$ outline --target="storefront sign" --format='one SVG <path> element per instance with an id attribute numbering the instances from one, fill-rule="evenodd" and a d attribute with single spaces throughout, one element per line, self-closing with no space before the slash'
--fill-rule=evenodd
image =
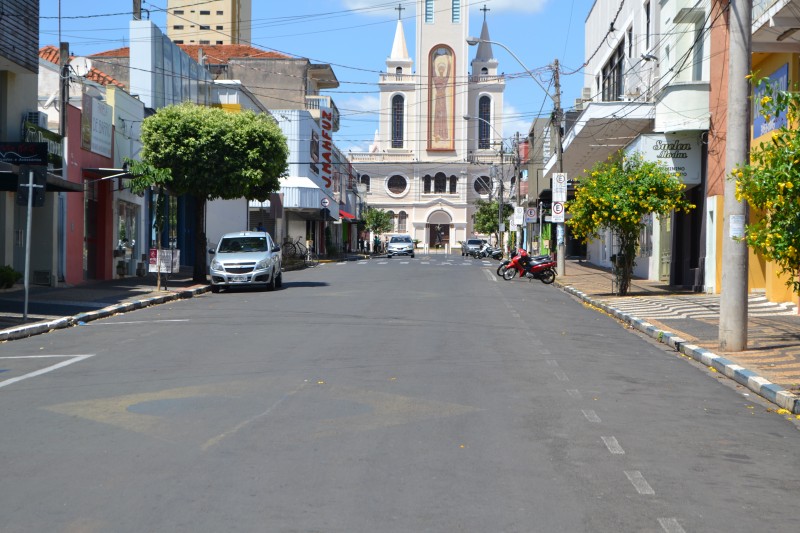
<path id="1" fill-rule="evenodd" d="M 40 127 L 37 125 L 26 121 L 24 124 L 24 141 L 31 143 L 45 143 L 47 146 L 47 162 L 55 169 L 61 169 L 63 166 L 63 139 L 61 135 Z"/>
<path id="2" fill-rule="evenodd" d="M 0 162 L 18 165 L 22 164 L 31 165 L 47 165 L 48 150 L 47 143 L 39 142 L 14 142 L 8 143 L 4 142 L 0 142 Z"/>
<path id="3" fill-rule="evenodd" d="M 669 172 L 675 174 L 680 174 L 680 178 L 686 185 L 698 185 L 701 181 L 701 148 L 699 135 L 659 134 L 647 134 L 639 136 L 629 147 L 625 153 L 640 152 L 646 161 L 663 163 Z"/>
<path id="4" fill-rule="evenodd" d="M 766 87 L 762 86 L 756 87 L 754 91 L 753 105 L 754 109 L 753 128 L 753 136 L 756 138 L 771 132 L 787 125 L 786 111 L 781 112 L 767 120 L 761 113 L 762 106 L 760 101 L 766 96 L 773 96 L 774 92 L 788 90 L 788 77 L 789 73 L 788 68 L 788 64 L 786 64 L 767 77 L 774 90 L 768 93 Z"/>
<path id="5" fill-rule="evenodd" d="M 321 166 L 320 171 L 320 176 L 324 183 L 324 190 L 331 196 L 334 190 L 333 183 L 333 142 L 332 138 L 333 126 L 333 114 L 330 108 L 320 107 L 320 126 L 321 130 L 320 155 Z"/>
<path id="6" fill-rule="evenodd" d="M 84 93 L 82 101 L 81 130 L 81 148 L 106 157 L 111 157 L 112 149 L 112 108 L 107 104 Z"/>

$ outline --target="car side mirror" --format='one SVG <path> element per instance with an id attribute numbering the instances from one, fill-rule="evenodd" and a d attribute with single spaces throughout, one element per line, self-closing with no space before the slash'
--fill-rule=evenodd
<path id="1" fill-rule="evenodd" d="M 279 245 L 275 244 L 272 248 L 271 252 L 280 252 L 281 249 Z"/>
<path id="2" fill-rule="evenodd" d="M 215 250 L 216 249 L 209 249 L 208 252 L 209 254 L 214 255 L 216 253 Z"/>

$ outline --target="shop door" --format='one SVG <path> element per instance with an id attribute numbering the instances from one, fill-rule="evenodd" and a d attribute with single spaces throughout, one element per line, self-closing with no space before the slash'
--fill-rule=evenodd
<path id="1" fill-rule="evenodd" d="M 671 215 L 659 217 L 660 227 L 660 249 L 659 272 L 659 280 L 668 284 L 670 280 L 672 253 L 672 222 Z"/>

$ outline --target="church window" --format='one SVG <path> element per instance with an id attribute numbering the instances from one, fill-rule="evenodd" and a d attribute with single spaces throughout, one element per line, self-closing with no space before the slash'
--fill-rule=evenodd
<path id="1" fill-rule="evenodd" d="M 451 176 L 450 178 L 450 182 L 449 193 L 452 194 L 456 194 L 457 181 L 457 177 L 455 176 Z"/>
<path id="2" fill-rule="evenodd" d="M 365 174 L 362 174 L 360 178 L 360 183 L 366 186 L 366 191 L 369 192 L 370 190 L 370 176 Z"/>
<path id="3" fill-rule="evenodd" d="M 394 228 L 396 227 L 396 216 L 393 210 L 388 210 L 387 213 L 391 226 L 390 232 L 394 232 Z"/>
<path id="4" fill-rule="evenodd" d="M 406 191 L 407 185 L 407 181 L 405 177 L 398 175 L 393 175 L 388 179 L 387 186 L 389 191 L 394 194 L 401 194 Z"/>
<path id="5" fill-rule="evenodd" d="M 452 23 L 459 23 L 461 20 L 461 0 L 452 0 Z"/>
<path id="6" fill-rule="evenodd" d="M 396 75 L 401 76 L 403 72 L 402 71 L 402 67 L 396 67 Z"/>
<path id="7" fill-rule="evenodd" d="M 491 98 L 488 96 L 483 96 L 479 99 L 478 110 L 478 149 L 489 149 L 490 147 L 491 134 L 490 130 L 491 118 Z"/>
<path id="8" fill-rule="evenodd" d="M 475 180 L 474 184 L 474 188 L 475 192 L 481 195 L 487 195 L 491 190 L 491 178 L 487 176 L 480 176 Z"/>
<path id="9" fill-rule="evenodd" d="M 435 175 L 434 182 L 434 193 L 441 194 L 446 193 L 446 188 L 447 178 L 445 174 L 440 172 Z"/>
<path id="10" fill-rule="evenodd" d="M 425 23 L 430 24 L 434 23 L 434 0 L 425 0 Z"/>
<path id="11" fill-rule="evenodd" d="M 397 232 L 403 233 L 407 231 L 406 226 L 407 228 L 407 213 L 404 211 L 399 211 L 397 219 Z"/>
<path id="12" fill-rule="evenodd" d="M 423 190 L 424 194 L 430 194 L 431 192 L 431 185 L 432 179 L 430 175 L 425 175 L 423 179 Z"/>
<path id="13" fill-rule="evenodd" d="M 404 126 L 404 99 L 402 95 L 395 95 L 392 99 L 392 148 L 403 148 Z"/>
<path id="14" fill-rule="evenodd" d="M 481 70 L 481 75 L 488 75 L 488 68 L 486 67 L 482 67 Z"/>

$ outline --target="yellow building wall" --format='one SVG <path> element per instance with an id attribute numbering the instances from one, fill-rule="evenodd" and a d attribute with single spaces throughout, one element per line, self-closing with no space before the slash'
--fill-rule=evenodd
<path id="1" fill-rule="evenodd" d="M 767 300 L 775 302 L 798 302 L 798 298 L 786 285 L 788 277 L 779 273 L 780 269 L 776 264 L 766 261 L 761 257 L 750 251 L 749 256 L 749 289 L 765 289 Z M 752 70 L 757 73 L 757 77 L 768 76 L 784 65 L 788 63 L 789 79 L 789 86 L 792 87 L 800 78 L 798 59 L 800 55 L 783 53 L 760 53 L 752 55 Z M 770 133 L 754 138 L 751 129 L 751 146 L 757 146 L 762 142 L 770 140 Z M 758 220 L 759 214 L 750 212 L 750 220 Z"/>

